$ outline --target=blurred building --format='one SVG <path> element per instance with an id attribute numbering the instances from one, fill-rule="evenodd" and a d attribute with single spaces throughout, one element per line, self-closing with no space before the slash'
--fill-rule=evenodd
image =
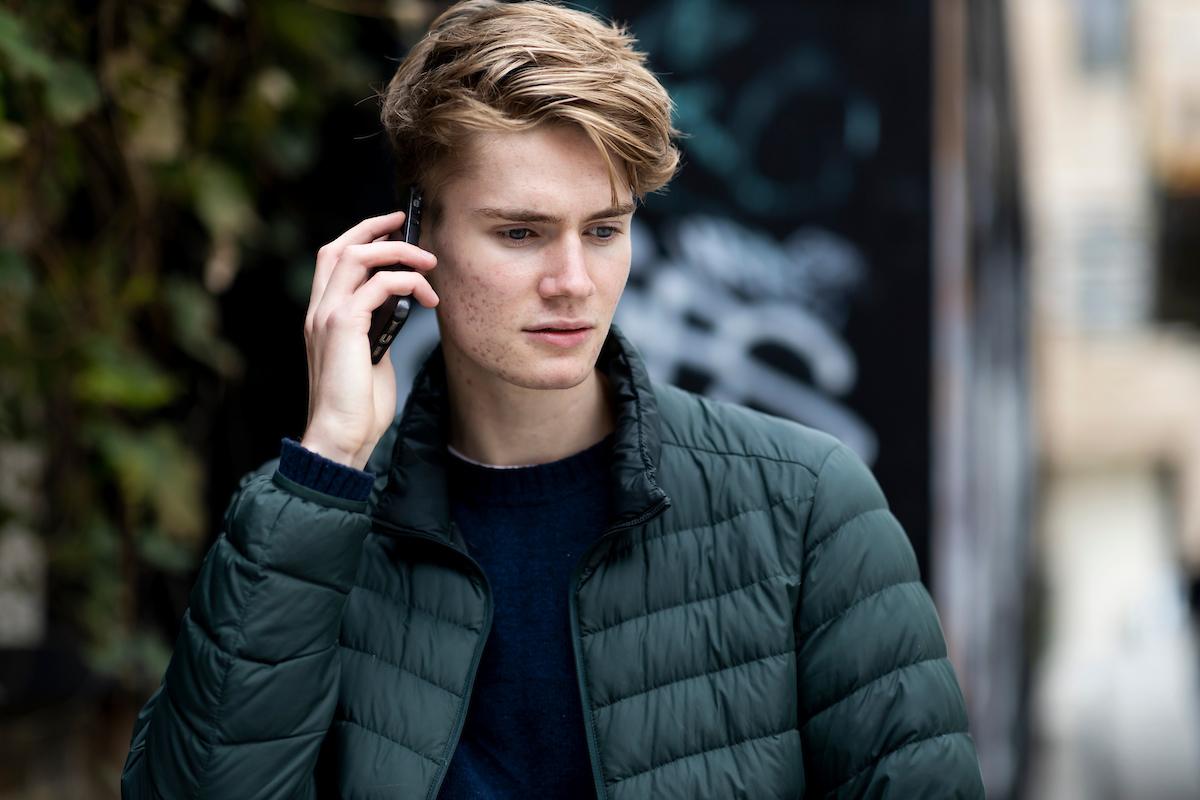
<path id="1" fill-rule="evenodd" d="M 1037 551 L 1046 595 L 1038 623 L 1028 796 L 1036 798 L 1178 798 L 1200 796 L 1200 715 L 1195 640 L 1186 604 L 1188 578 L 1200 573 L 1200 347 L 1197 337 L 1196 200 L 1200 171 L 1200 3 L 1190 0 L 1013 0 L 1008 4 L 1030 248 L 1033 346 L 1040 471 Z"/>

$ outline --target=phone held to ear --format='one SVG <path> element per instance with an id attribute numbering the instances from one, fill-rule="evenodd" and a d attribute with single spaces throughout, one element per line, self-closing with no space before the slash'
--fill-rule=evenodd
<path id="1" fill-rule="evenodd" d="M 376 364 L 381 360 L 408 317 L 411 307 L 410 297 L 394 295 L 390 297 L 373 312 L 369 335 L 369 339 L 372 363 Z M 389 236 L 389 240 L 397 240 L 416 245 L 420 235 L 421 215 L 423 210 L 421 190 L 413 184 L 410 188 L 408 204 L 403 226 Z M 393 269 L 412 270 L 401 263 L 388 267 L 381 267 L 377 269 Z"/>

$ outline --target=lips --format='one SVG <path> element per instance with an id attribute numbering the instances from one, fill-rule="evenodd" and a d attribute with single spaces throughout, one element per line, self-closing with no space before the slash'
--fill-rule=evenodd
<path id="1" fill-rule="evenodd" d="M 556 321 L 525 329 L 531 332 L 571 332 L 590 329 L 594 327 L 591 323 L 564 320 Z"/>
<path id="2" fill-rule="evenodd" d="M 589 340 L 590 336 L 591 326 L 571 328 L 553 328 L 531 329 L 526 331 L 532 339 L 546 345 L 568 349 L 574 348 Z"/>

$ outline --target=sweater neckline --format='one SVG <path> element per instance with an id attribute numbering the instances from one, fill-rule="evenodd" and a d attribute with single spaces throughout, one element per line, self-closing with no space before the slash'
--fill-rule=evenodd
<path id="1" fill-rule="evenodd" d="M 615 432 L 581 451 L 558 460 L 541 464 L 517 466 L 502 466 L 488 465 L 465 458 L 447 445 L 447 476 L 451 495 L 459 502 L 476 503 L 494 503 L 499 501 L 506 505 L 520 505 L 535 504 L 573 493 L 581 488 L 606 478 L 610 465 L 615 437 Z"/>

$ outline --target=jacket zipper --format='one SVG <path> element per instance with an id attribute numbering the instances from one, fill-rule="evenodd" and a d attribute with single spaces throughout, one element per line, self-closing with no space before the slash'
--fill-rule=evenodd
<path id="1" fill-rule="evenodd" d="M 478 563 L 467 553 L 437 537 L 400 528 L 392 524 L 375 518 L 373 523 L 392 534 L 394 538 L 409 538 L 430 541 L 464 559 L 483 580 L 486 600 L 484 628 L 474 651 L 469 670 L 469 677 L 444 761 L 440 766 L 426 795 L 426 800 L 436 798 L 448 770 L 448 766 L 461 736 L 473 689 L 478 667 L 493 622 L 493 601 L 491 588 L 486 574 Z"/>
<path id="2" fill-rule="evenodd" d="M 610 528 L 587 548 L 577 562 L 572 575 L 569 594 L 570 623 L 577 679 L 582 704 L 583 718 L 597 800 L 604 800 L 607 796 L 600 765 L 600 760 L 594 727 L 591 721 L 591 706 L 590 695 L 583 671 L 583 657 L 577 606 L 577 591 L 583 565 L 587 563 L 591 553 L 613 534 L 622 530 L 640 525 L 657 515 L 670 506 L 670 501 L 664 497 L 658 503 L 636 518 Z"/>

